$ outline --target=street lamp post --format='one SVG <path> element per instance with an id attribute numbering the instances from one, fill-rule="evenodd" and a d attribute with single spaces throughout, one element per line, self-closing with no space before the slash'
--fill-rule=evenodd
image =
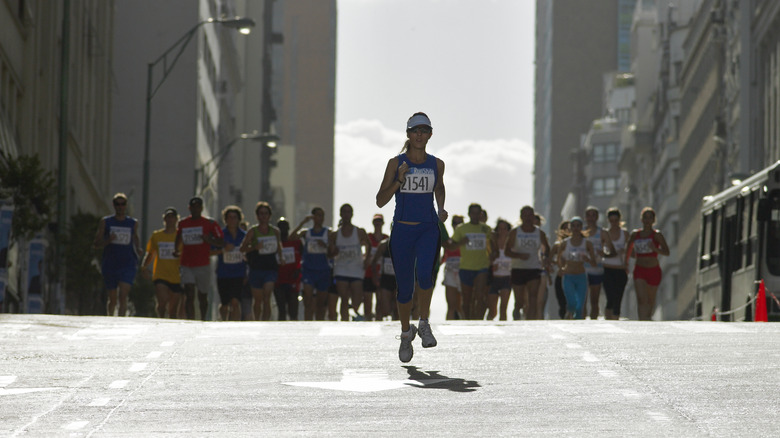
<path id="1" fill-rule="evenodd" d="M 194 170 L 194 176 L 193 193 L 198 196 L 202 195 L 204 191 L 209 185 L 211 181 L 216 175 L 226 155 L 235 144 L 242 140 L 250 140 L 262 143 L 263 150 L 275 148 L 279 139 L 278 135 L 263 133 L 265 134 L 259 134 L 256 132 L 250 134 L 245 133 L 227 143 L 222 149 L 209 160 L 205 162 Z M 216 163 L 212 172 L 204 176 L 202 182 L 198 188 L 199 176 L 205 172 L 207 166 L 216 161 Z"/>
<path id="2" fill-rule="evenodd" d="M 148 222 L 150 170 L 151 100 L 167 78 L 198 29 L 203 25 L 212 23 L 219 24 L 236 29 L 243 34 L 248 34 L 255 23 L 251 18 L 236 17 L 231 19 L 219 19 L 209 18 L 198 23 L 187 32 L 159 57 L 154 61 L 148 64 L 147 79 L 145 126 L 143 165 L 142 219 L 142 238 L 144 242 L 148 237 Z M 156 85 L 153 77 L 154 67 L 163 61 L 163 76 Z M 177 51 L 169 63 L 167 57 Z"/>

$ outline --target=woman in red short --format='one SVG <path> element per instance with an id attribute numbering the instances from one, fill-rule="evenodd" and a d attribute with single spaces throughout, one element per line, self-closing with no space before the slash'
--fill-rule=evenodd
<path id="1" fill-rule="evenodd" d="M 641 213 L 643 228 L 632 231 L 626 246 L 628 249 L 626 253 L 626 266 L 633 252 L 636 259 L 633 275 L 638 308 L 638 316 L 640 320 L 651 320 L 655 306 L 657 289 L 661 282 L 662 274 L 657 257 L 659 255 L 669 256 L 669 248 L 661 232 L 653 228 L 656 217 L 654 210 L 647 206 Z"/>

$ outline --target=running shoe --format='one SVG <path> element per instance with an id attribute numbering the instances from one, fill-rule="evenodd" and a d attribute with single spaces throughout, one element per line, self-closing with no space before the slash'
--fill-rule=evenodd
<path id="1" fill-rule="evenodd" d="M 521 319 L 520 310 L 521 309 L 514 309 L 512 315 L 513 315 L 513 319 L 516 321 Z"/>
<path id="2" fill-rule="evenodd" d="M 417 327 L 411 323 L 409 332 L 403 332 L 399 337 L 401 341 L 399 349 L 399 357 L 400 361 L 405 363 L 410 362 L 413 356 L 413 352 L 412 341 L 415 339 L 417 331 Z"/>
<path id="3" fill-rule="evenodd" d="M 437 346 L 437 341 L 433 335 L 430 325 L 427 320 L 419 320 L 419 332 L 423 348 L 429 348 Z"/>

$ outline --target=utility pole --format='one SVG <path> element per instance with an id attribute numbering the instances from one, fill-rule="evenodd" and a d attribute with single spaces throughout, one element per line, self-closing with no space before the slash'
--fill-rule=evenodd
<path id="1" fill-rule="evenodd" d="M 274 0 L 266 0 L 264 4 L 263 23 L 263 52 L 262 109 L 261 132 L 265 134 L 276 134 L 273 129 L 273 124 L 278 119 L 272 98 L 272 70 L 273 44 L 282 44 L 283 36 L 273 31 L 273 10 Z M 270 171 L 276 164 L 272 157 L 275 153 L 276 149 L 264 144 L 261 148 L 261 160 L 260 167 L 261 171 L 260 192 L 260 199 L 270 203 L 272 208 L 276 207 L 271 193 L 270 176 Z"/>

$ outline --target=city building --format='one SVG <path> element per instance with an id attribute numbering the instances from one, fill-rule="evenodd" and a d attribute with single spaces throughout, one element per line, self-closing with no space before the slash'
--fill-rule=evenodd
<path id="1" fill-rule="evenodd" d="M 105 213 L 110 207 L 110 155 L 106 146 L 112 140 L 110 131 L 113 43 L 113 23 L 116 4 L 112 1 L 90 2 L 76 0 L 56 2 L 33 0 L 29 1 L 6 1 L 0 4 L 0 124 L 0 149 L 9 156 L 38 155 L 44 169 L 52 172 L 57 179 L 56 216 L 51 218 L 52 227 L 43 230 L 34 238 L 47 249 L 41 264 L 44 303 L 36 309 L 27 309 L 25 295 L 27 273 L 37 269 L 28 265 L 30 244 L 13 235 L 16 244 L 11 246 L 8 256 L 11 268 L 0 267 L 6 294 L 5 307 L 12 301 L 18 302 L 12 311 L 35 311 L 64 312 L 64 271 L 53 257 L 60 258 L 69 218 L 78 212 Z"/>
<path id="2" fill-rule="evenodd" d="M 570 192 L 574 193 L 582 182 L 574 179 L 572 157 L 576 157 L 581 144 L 581 136 L 589 130 L 594 120 L 602 117 L 603 74 L 619 70 L 619 58 L 624 66 L 627 47 L 626 28 L 630 29 L 634 0 L 589 2 L 574 0 L 537 0 L 535 98 L 535 133 L 534 204 L 537 211 L 549 219 L 548 223 L 556 224 L 564 218 L 562 212 Z M 582 202 L 570 199 L 568 204 Z"/>
<path id="3" fill-rule="evenodd" d="M 243 91 L 242 60 L 235 43 L 242 36 L 234 26 L 212 21 L 235 18 L 237 14 L 233 1 L 201 0 L 197 2 L 186 0 L 159 1 L 142 0 L 131 2 L 116 2 L 114 71 L 111 161 L 112 190 L 127 193 L 130 203 L 130 214 L 141 220 L 142 240 L 146 240 L 153 230 L 162 226 L 162 211 L 168 206 L 175 206 L 183 217 L 187 215 L 188 200 L 196 193 L 204 197 L 204 214 L 217 217 L 221 206 L 216 189 L 217 168 L 227 154 L 225 148 L 240 146 L 232 142 L 239 136 L 236 127 L 236 95 Z M 144 202 L 144 188 L 148 189 L 148 200 Z"/>

